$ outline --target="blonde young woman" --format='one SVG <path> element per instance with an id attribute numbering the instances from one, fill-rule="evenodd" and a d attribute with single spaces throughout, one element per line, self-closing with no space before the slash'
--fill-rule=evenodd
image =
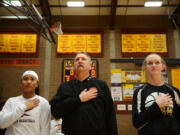
<path id="1" fill-rule="evenodd" d="M 35 90 L 38 86 L 39 78 L 38 80 L 38 75 L 33 71 L 28 71 L 24 72 L 21 78 L 22 94 L 22 95 L 15 97 L 9 98 L 5 104 L 1 112 L 0 113 L 0 128 L 7 128 L 6 133 L 8 135 L 49 135 L 50 133 L 50 116 L 51 118 L 50 107 L 48 101 L 44 98 L 35 94 Z"/>
<path id="2" fill-rule="evenodd" d="M 164 80 L 162 74 L 162 70 L 166 70 L 166 66 L 164 60 L 157 54 L 150 54 L 145 58 L 143 66 L 145 71 L 147 75 L 147 83 L 142 86 L 134 91 L 133 102 L 133 106 L 132 115 L 134 127 L 138 129 L 138 135 L 180 135 L 180 126 L 178 122 L 179 122 L 180 108 L 180 91 L 176 88 L 164 82 Z"/>

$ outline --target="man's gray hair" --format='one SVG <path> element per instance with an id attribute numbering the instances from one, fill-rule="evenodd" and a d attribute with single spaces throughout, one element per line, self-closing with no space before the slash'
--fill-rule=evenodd
<path id="1" fill-rule="evenodd" d="M 77 55 L 82 54 L 86 55 L 88 58 L 89 65 L 90 64 L 92 64 L 91 58 L 89 54 L 85 52 L 77 52 L 75 57 L 75 59 Z"/>

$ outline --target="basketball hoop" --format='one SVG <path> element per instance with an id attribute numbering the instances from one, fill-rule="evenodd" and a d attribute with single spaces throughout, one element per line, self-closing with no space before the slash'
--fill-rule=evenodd
<path id="1" fill-rule="evenodd" d="M 55 34 L 59 35 L 62 35 L 63 34 L 62 29 L 62 25 L 60 21 L 57 22 L 53 24 L 51 30 L 50 28 L 51 32 L 53 31 Z"/>

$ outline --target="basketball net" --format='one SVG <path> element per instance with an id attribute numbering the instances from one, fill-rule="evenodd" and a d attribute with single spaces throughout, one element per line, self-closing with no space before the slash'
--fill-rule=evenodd
<path id="1" fill-rule="evenodd" d="M 59 35 L 62 35 L 63 34 L 62 29 L 62 25 L 60 21 L 57 22 L 53 24 L 51 30 L 50 28 L 51 32 L 53 31 L 55 34 Z"/>

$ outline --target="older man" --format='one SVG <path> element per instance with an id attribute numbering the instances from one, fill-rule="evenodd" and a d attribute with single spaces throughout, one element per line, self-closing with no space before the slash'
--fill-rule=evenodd
<path id="1" fill-rule="evenodd" d="M 62 83 L 58 89 L 57 93 L 51 101 L 51 110 L 54 117 L 58 119 L 62 117 L 63 121 L 62 126 L 62 132 L 66 135 L 118 135 L 117 130 L 116 116 L 115 113 L 112 98 L 109 89 L 107 85 L 104 81 L 96 79 L 91 77 L 89 73 L 91 66 L 91 58 L 86 52 L 81 52 L 76 54 L 74 61 L 74 67 L 76 78 L 67 83 Z"/>

